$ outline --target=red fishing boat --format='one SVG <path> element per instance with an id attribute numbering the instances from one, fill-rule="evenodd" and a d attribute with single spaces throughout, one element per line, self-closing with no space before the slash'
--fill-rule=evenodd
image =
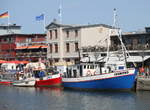
<path id="1" fill-rule="evenodd" d="M 50 87 L 57 86 L 61 86 L 62 80 L 61 75 L 59 74 L 53 74 L 55 75 L 50 75 L 40 78 L 36 79 L 35 86 L 38 87 Z"/>
<path id="2" fill-rule="evenodd" d="M 26 69 L 27 67 L 27 70 L 30 70 L 32 67 L 32 77 L 36 78 L 35 79 L 35 87 L 47 87 L 56 86 L 60 86 L 62 82 L 61 78 L 62 79 L 60 74 L 59 73 L 56 69 L 57 68 L 49 67 L 51 68 L 46 68 L 45 64 L 40 62 L 36 62 L 38 63 L 27 64 Z M 28 72 L 30 71 L 26 71 Z"/>

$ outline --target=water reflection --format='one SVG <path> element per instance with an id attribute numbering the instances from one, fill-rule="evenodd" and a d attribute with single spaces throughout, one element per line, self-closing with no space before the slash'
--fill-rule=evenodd
<path id="1" fill-rule="evenodd" d="M 49 96 L 53 95 L 51 96 L 57 96 L 57 97 L 61 96 L 61 94 L 63 90 L 63 88 L 61 87 L 50 87 L 52 88 L 48 87 L 37 87 L 35 88 L 36 92 L 37 93 L 42 94 L 40 93 L 47 95 L 51 95 Z"/>
<path id="2" fill-rule="evenodd" d="M 137 91 L 136 96 L 137 110 L 150 110 L 150 91 Z"/>
<path id="3" fill-rule="evenodd" d="M 0 86 L 0 110 L 120 110 L 141 110 L 141 109 L 145 110 L 149 110 L 150 95 L 150 91 L 138 92 L 125 92 L 99 91 L 95 92 L 81 91 L 68 90 L 61 88 L 45 88 L 41 87 L 36 88 L 32 87 L 33 88 L 18 87 L 14 87 Z"/>
<path id="4" fill-rule="evenodd" d="M 135 108 L 135 93 L 131 92 L 85 92 L 79 91 L 81 92 L 67 91 L 71 93 L 67 93 L 65 99 L 67 105 L 64 109 L 70 110 L 71 108 L 75 108 L 79 110 L 88 110 L 92 109 L 97 110 L 115 110 L 119 109 L 124 110 L 134 110 Z M 124 106 L 127 105 L 129 106 Z"/>

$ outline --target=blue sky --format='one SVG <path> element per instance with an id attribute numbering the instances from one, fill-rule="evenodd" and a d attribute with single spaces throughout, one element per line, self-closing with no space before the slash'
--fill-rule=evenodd
<path id="1" fill-rule="evenodd" d="M 113 9 L 115 8 L 117 9 L 118 19 L 119 24 L 123 31 L 127 32 L 130 31 L 136 31 L 144 28 L 150 26 L 150 16 L 149 12 L 150 8 L 150 0 L 61 0 L 62 3 L 62 23 L 65 24 L 89 24 L 87 23 L 94 24 L 103 24 L 112 25 L 113 23 Z M 46 21 L 46 25 L 50 24 L 53 20 L 54 18 L 58 19 L 58 12 L 60 1 L 60 0 L 0 0 L 0 13 L 2 13 L 6 11 L 9 11 L 10 15 L 10 22 L 22 26 L 22 33 L 43 33 L 43 22 L 41 21 L 36 21 L 35 18 L 37 16 L 44 12 L 45 14 Z M 7 24 L 7 19 L 0 19 L 0 24 Z"/>

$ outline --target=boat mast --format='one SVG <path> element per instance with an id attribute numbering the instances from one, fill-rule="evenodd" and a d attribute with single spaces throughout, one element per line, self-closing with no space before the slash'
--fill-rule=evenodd
<path id="1" fill-rule="evenodd" d="M 127 51 L 125 46 L 122 40 L 122 32 L 120 28 L 119 27 L 119 26 L 116 21 L 117 14 L 116 13 L 116 9 L 114 7 L 114 20 L 113 27 L 117 29 L 118 31 L 118 37 L 121 43 L 121 47 L 123 54 L 124 60 L 125 70 L 127 66 L 126 67 L 127 60 L 126 53 Z"/>
<path id="2" fill-rule="evenodd" d="M 110 47 L 110 43 L 109 39 L 110 41 L 111 29 L 109 29 L 109 32 L 107 40 L 106 38 L 107 42 L 107 54 L 106 59 L 105 70 L 107 70 L 107 69 L 109 58 L 110 54 L 109 56 L 110 49 L 109 45 Z"/>
<path id="3" fill-rule="evenodd" d="M 109 58 L 110 54 L 109 56 L 110 49 L 109 45 L 110 47 L 110 38 L 112 31 L 112 29 L 109 29 L 109 32 L 107 40 L 106 38 L 107 42 L 107 53 L 106 60 L 105 69 L 107 69 Z M 114 11 L 113 22 L 113 28 L 114 30 L 117 26 L 116 25 L 116 9 L 114 7 Z"/>
<path id="4" fill-rule="evenodd" d="M 113 26 L 114 28 L 117 27 L 116 19 L 117 15 L 116 12 L 116 8 L 114 8 L 113 13 L 114 14 L 113 17 Z"/>
<path id="5" fill-rule="evenodd" d="M 125 70 L 127 67 L 126 63 L 127 65 L 127 59 L 125 49 L 126 51 L 126 49 L 122 40 L 121 30 L 119 28 L 119 34 L 118 32 L 119 36 L 117 37 L 119 37 L 121 44 L 121 46 L 124 58 L 124 64 L 125 62 L 124 66 L 125 64 Z"/>

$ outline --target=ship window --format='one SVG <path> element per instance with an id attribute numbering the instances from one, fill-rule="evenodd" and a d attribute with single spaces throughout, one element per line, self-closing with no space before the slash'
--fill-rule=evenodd
<path id="1" fill-rule="evenodd" d="M 99 67 L 97 66 L 99 65 L 95 65 L 95 68 Z"/>
<path id="2" fill-rule="evenodd" d="M 120 70 L 124 69 L 124 66 L 119 66 L 119 70 L 122 69 Z"/>
<path id="3" fill-rule="evenodd" d="M 89 69 L 89 65 L 87 65 L 87 69 Z"/>
<path id="4" fill-rule="evenodd" d="M 103 57 L 107 55 L 104 53 L 101 54 L 102 58 Z"/>
<path id="5" fill-rule="evenodd" d="M 94 69 L 94 65 L 90 65 L 90 69 Z"/>
<path id="6" fill-rule="evenodd" d="M 84 65 L 84 69 L 86 69 L 86 65 Z"/>

